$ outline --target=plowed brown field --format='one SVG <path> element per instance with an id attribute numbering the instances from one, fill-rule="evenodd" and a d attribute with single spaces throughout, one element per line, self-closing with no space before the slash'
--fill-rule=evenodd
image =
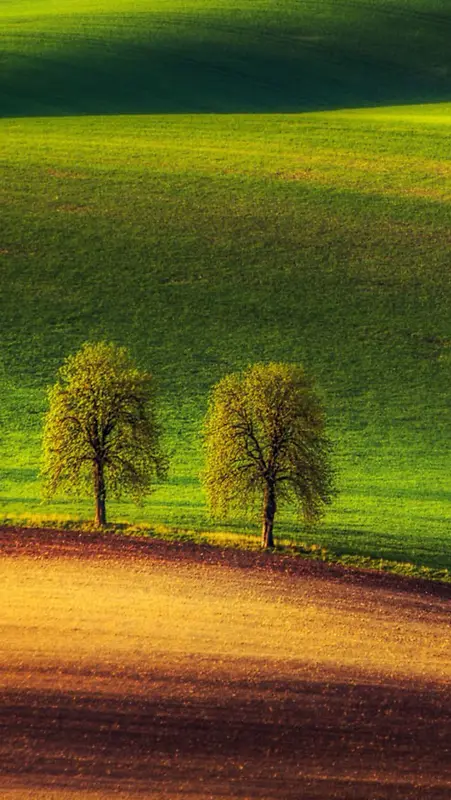
<path id="1" fill-rule="evenodd" d="M 451 587 L 356 571 L 280 556 L 76 533 L 9 529 L 0 529 L 0 798 L 11 800 L 101 800 L 114 799 L 217 800 L 443 800 L 451 798 Z"/>

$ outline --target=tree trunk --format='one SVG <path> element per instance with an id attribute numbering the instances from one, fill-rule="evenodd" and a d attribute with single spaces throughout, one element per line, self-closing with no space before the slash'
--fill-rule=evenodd
<path id="1" fill-rule="evenodd" d="M 94 480 L 95 502 L 95 524 L 100 527 L 106 525 L 106 492 L 103 468 L 103 464 L 95 460 L 94 465 Z"/>
<path id="2" fill-rule="evenodd" d="M 273 483 L 267 483 L 264 492 L 263 518 L 262 531 L 262 547 L 266 549 L 274 547 L 273 531 L 274 519 L 276 510 L 275 487 Z"/>

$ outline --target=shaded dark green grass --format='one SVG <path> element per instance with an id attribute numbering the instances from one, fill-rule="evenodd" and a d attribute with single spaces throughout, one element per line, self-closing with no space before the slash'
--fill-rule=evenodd
<path id="1" fill-rule="evenodd" d="M 0 114 L 8 116 L 54 114 L 80 114 L 289 111 L 378 105 L 450 99 L 451 93 L 451 10 L 447 0 L 376 0 L 367 3 L 354 0 L 278 0 L 259 2 L 198 0 L 194 2 L 109 0 L 105 2 L 64 0 L 54 5 L 45 0 L 1 2 L 0 7 L 0 49 L 3 54 L 0 75 Z"/>
<path id="2" fill-rule="evenodd" d="M 5 518 L 89 517 L 90 503 L 61 500 L 42 507 L 37 476 L 45 386 L 53 381 L 58 365 L 86 339 L 107 338 L 129 346 L 139 362 L 158 376 L 169 443 L 175 454 L 170 482 L 141 510 L 127 503 L 110 506 L 116 520 L 148 520 L 181 528 L 212 529 L 197 476 L 202 467 L 200 429 L 210 386 L 227 372 L 264 360 L 302 361 L 318 378 L 335 444 L 340 494 L 321 529 L 309 532 L 287 513 L 279 519 L 279 534 L 310 543 L 319 542 L 339 555 L 350 552 L 443 568 L 451 565 L 449 465 L 451 349 L 451 273 L 449 268 L 451 175 L 448 165 L 451 114 L 449 106 L 273 117 L 123 117 L 3 122 L 2 228 L 0 246 L 2 285 L 0 323 L 1 347 L 1 488 Z M 236 533 L 256 530 L 246 519 L 215 527 Z"/>

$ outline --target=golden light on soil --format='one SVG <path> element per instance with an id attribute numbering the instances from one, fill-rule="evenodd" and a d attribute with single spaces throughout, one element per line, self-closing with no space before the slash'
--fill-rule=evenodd
<path id="1" fill-rule="evenodd" d="M 243 658 L 274 660 L 298 668 L 351 667 L 373 674 L 442 680 L 451 679 L 451 627 L 448 623 L 448 602 L 434 603 L 433 614 L 424 599 L 343 585 L 326 580 L 305 580 L 278 575 L 254 574 L 217 566 L 192 563 L 174 565 L 144 560 L 140 563 L 99 561 L 77 562 L 67 558 L 42 561 L 24 558 L 0 561 L 0 599 L 4 664 L 10 669 L 26 665 L 80 665 L 93 668 L 105 662 L 115 668 L 148 666 L 156 659 L 183 656 L 213 656 L 220 659 Z"/>
<path id="2" fill-rule="evenodd" d="M 288 573 L 258 559 L 251 569 L 251 555 L 210 558 L 200 549 L 126 548 L 122 554 L 103 545 L 99 553 L 87 542 L 43 550 L 37 537 L 33 547 L 0 559 L 1 690 L 0 795 L 11 800 L 114 797 L 217 798 L 375 798 L 443 798 L 451 796 L 451 700 L 449 694 L 451 663 L 450 591 L 445 588 L 433 595 L 407 589 L 405 582 L 363 580 L 302 564 Z"/>

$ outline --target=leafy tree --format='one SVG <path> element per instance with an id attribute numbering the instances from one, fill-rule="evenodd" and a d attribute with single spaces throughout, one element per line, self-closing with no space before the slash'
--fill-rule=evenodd
<path id="1" fill-rule="evenodd" d="M 152 376 L 137 369 L 126 349 L 110 343 L 84 343 L 78 354 L 68 357 L 59 371 L 57 381 L 49 391 L 49 409 L 46 416 L 43 439 L 43 475 L 46 494 L 51 497 L 58 489 L 74 493 L 80 490 L 93 491 L 95 500 L 95 520 L 98 525 L 106 524 L 106 498 L 110 495 L 119 498 L 124 492 L 139 500 L 150 492 L 155 478 L 163 478 L 167 472 L 168 460 L 161 444 L 161 432 L 157 421 Z"/>
<path id="2" fill-rule="evenodd" d="M 320 517 L 325 504 L 330 502 L 333 491 L 333 473 L 330 461 L 330 443 L 325 434 L 323 410 L 309 378 L 301 366 L 278 363 L 253 365 L 241 374 L 231 374 L 223 378 L 213 390 L 204 427 L 206 458 L 205 485 L 211 509 L 215 516 L 263 503 L 262 547 L 274 547 L 273 526 L 277 508 L 281 502 L 294 502 L 309 522 Z"/>

